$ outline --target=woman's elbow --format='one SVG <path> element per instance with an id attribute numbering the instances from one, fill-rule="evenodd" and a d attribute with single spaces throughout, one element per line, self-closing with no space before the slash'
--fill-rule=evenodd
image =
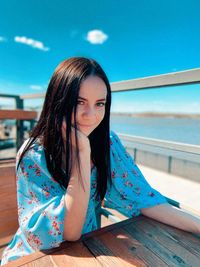
<path id="1" fill-rule="evenodd" d="M 68 234 L 64 234 L 64 238 L 66 242 L 67 241 L 73 242 L 78 241 L 81 237 L 81 235 L 76 235 Z"/>

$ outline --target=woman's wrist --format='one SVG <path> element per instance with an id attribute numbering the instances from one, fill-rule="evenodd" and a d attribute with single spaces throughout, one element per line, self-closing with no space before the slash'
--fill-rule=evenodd
<path id="1" fill-rule="evenodd" d="M 82 155 L 89 155 L 90 157 L 91 151 L 90 145 L 87 146 L 85 146 L 78 152 Z"/>

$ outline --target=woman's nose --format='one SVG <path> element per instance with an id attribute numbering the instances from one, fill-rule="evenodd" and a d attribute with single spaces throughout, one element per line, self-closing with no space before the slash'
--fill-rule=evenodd
<path id="1" fill-rule="evenodd" d="M 85 109 L 84 114 L 86 117 L 91 117 L 96 115 L 96 110 L 92 107 L 87 107 L 89 108 Z"/>

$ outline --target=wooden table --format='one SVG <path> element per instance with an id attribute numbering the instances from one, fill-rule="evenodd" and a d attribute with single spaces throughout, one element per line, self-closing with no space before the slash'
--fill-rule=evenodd
<path id="1" fill-rule="evenodd" d="M 38 252 L 9 263 L 4 266 L 45 267 L 83 266 L 105 266 L 109 267 L 124 266 L 151 266 L 155 267 L 159 266 L 185 266 L 200 267 L 200 237 L 162 224 L 142 216 L 126 220 L 100 229 L 84 235 L 78 242 L 64 242 L 59 248 L 55 248 L 47 251 Z"/>

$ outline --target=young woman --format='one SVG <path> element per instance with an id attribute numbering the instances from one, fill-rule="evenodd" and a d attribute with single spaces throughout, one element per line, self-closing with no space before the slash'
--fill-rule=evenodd
<path id="1" fill-rule="evenodd" d="M 168 204 L 165 198 L 149 185 L 136 165 L 121 143 L 117 135 L 109 130 L 109 124 L 111 97 L 110 85 L 105 73 L 97 62 L 91 59 L 80 57 L 75 57 L 64 61 L 57 67 L 50 81 L 40 117 L 29 138 L 20 149 L 17 156 L 17 188 L 19 223 L 19 229 L 3 253 L 2 264 L 6 263 L 39 250 L 47 249 L 58 246 L 65 240 L 72 241 L 78 240 L 82 234 L 97 229 L 95 210 L 99 203 L 105 198 L 111 207 L 125 213 L 129 218 L 142 214 L 162 222 L 190 232 L 200 233 L 200 219 L 184 212 Z"/>

